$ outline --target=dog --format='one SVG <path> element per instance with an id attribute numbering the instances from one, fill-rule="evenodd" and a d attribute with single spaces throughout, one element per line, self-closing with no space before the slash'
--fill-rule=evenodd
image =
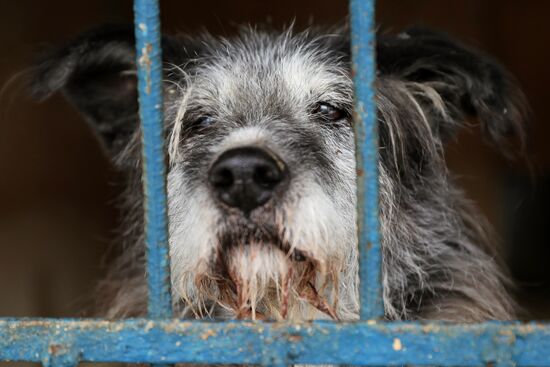
<path id="1" fill-rule="evenodd" d="M 245 26 L 235 37 L 195 36 L 163 36 L 164 97 L 171 280 L 175 316 L 185 318 L 296 320 L 324 319 L 353 320 L 358 318 L 358 256 L 356 226 L 356 177 L 353 110 L 354 98 L 348 29 L 268 30 Z M 507 153 L 511 136 L 522 137 L 526 110 L 525 98 L 511 75 L 491 58 L 440 33 L 414 27 L 396 35 L 381 33 L 377 35 L 375 88 L 379 136 L 379 171 L 383 298 L 386 320 L 441 320 L 461 322 L 514 319 L 517 309 L 510 292 L 511 282 L 492 245 L 492 237 L 482 217 L 453 180 L 443 158 L 444 147 L 469 120 L 477 119 L 487 141 Z M 119 240 L 123 252 L 99 287 L 105 317 L 114 318 L 145 315 L 146 299 L 141 148 L 133 29 L 119 26 L 104 26 L 86 33 L 67 44 L 43 55 L 33 70 L 32 93 L 42 101 L 58 90 L 85 116 L 123 177 L 125 192 L 120 203 L 125 216 Z"/>

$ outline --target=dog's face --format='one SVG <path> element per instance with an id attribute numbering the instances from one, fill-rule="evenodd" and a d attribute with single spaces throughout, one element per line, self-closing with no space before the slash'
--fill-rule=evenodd
<path id="1" fill-rule="evenodd" d="M 168 145 L 168 189 L 172 286 L 175 298 L 183 300 L 185 310 L 198 316 L 223 314 L 240 318 L 309 319 L 323 317 L 354 319 L 358 311 L 357 249 L 355 207 L 356 178 L 352 110 L 353 97 L 348 38 L 344 31 L 328 34 L 283 32 L 271 33 L 248 30 L 231 40 L 164 38 L 163 45 L 165 64 L 165 122 Z M 420 30 L 394 37 L 381 37 L 378 44 L 379 77 L 376 84 L 380 126 L 380 159 L 381 215 L 384 252 L 384 294 L 388 316 L 397 318 L 422 295 L 421 284 L 431 280 L 421 267 L 426 265 L 425 237 L 432 231 L 434 255 L 443 251 L 443 231 L 454 237 L 460 230 L 460 215 L 453 212 L 446 197 L 439 201 L 421 197 L 431 190 L 435 195 L 448 183 L 441 147 L 467 114 L 480 117 L 493 140 L 514 129 L 519 108 L 506 93 L 496 94 L 496 88 L 513 88 L 505 73 L 497 66 L 440 35 Z M 42 97 L 61 87 L 94 124 L 117 159 L 119 166 L 139 178 L 139 128 L 136 112 L 135 69 L 132 32 L 117 28 L 106 28 L 86 35 L 46 58 L 36 71 L 35 90 Z M 456 234 L 445 220 L 456 214 Z M 132 191 L 128 200 L 141 203 L 141 194 Z"/>
<path id="2" fill-rule="evenodd" d="M 323 311 L 335 316 L 332 302 L 324 296 L 339 281 L 346 264 L 355 259 L 355 167 L 351 116 L 353 96 L 347 61 L 344 54 L 322 46 L 325 39 L 305 41 L 286 34 L 275 37 L 256 37 L 251 33 L 242 43 L 212 42 L 181 74 L 181 80 L 173 88 L 173 109 L 167 118 L 173 125 L 170 138 L 168 186 L 173 284 L 177 295 L 190 301 L 220 301 L 240 317 L 284 317 L 297 313 L 303 302 L 316 302 Z M 348 277 L 343 285 L 351 283 Z"/>

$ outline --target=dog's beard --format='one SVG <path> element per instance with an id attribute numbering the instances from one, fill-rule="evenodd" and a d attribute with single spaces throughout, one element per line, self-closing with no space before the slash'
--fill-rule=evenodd
<path id="1" fill-rule="evenodd" d="M 300 185 L 295 182 L 295 195 L 290 194 L 285 203 L 278 202 L 275 208 L 264 207 L 261 211 L 253 211 L 249 218 L 239 213 L 225 213 L 216 206 L 206 190 L 187 191 L 182 176 L 175 170 L 169 175 L 170 215 L 170 248 L 173 291 L 176 300 L 182 300 L 181 316 L 259 319 L 274 319 L 307 320 L 323 318 L 355 319 L 357 315 L 357 259 L 354 210 L 354 201 L 347 200 L 342 204 L 335 204 L 313 180 Z"/>
<path id="2" fill-rule="evenodd" d="M 339 269 L 333 264 L 327 264 L 327 260 L 315 258 L 313 254 L 308 253 L 293 246 L 285 240 L 285 225 L 265 225 L 271 222 L 262 217 L 258 224 L 238 216 L 225 221 L 218 236 L 218 244 L 209 267 L 197 275 L 195 283 L 200 293 L 211 301 L 216 303 L 236 318 L 241 319 L 273 319 L 280 320 L 290 318 L 298 314 L 303 315 L 307 309 L 316 310 L 332 318 L 337 320 L 337 289 Z M 214 286 L 215 292 L 211 293 Z"/>

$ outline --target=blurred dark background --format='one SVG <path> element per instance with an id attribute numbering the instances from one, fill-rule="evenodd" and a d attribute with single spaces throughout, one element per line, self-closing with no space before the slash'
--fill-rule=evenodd
<path id="1" fill-rule="evenodd" d="M 132 5 L 130 0 L 97 0 L 82 2 L 65 0 L 47 1 L 20 0 L 0 2 L 0 178 L 0 316 L 79 316 L 85 310 L 101 271 L 108 245 L 117 223 L 117 213 L 112 204 L 118 190 L 111 184 L 114 173 L 90 131 L 74 110 L 59 95 L 41 104 L 30 101 L 22 87 L 21 75 L 32 63 L 33 55 L 46 47 L 68 40 L 87 28 L 106 22 L 132 22 Z M 529 162 L 510 163 L 495 150 L 484 145 L 476 129 L 462 132 L 448 148 L 448 162 L 471 198 L 491 220 L 501 238 L 499 250 L 508 262 L 519 285 L 518 299 L 528 312 L 528 318 L 550 318 L 550 228 L 546 214 L 550 205 L 550 144 L 545 143 L 550 134 L 548 120 L 550 113 L 548 106 L 550 74 L 550 33 L 546 30 L 550 2 L 506 0 L 379 0 L 377 6 L 378 25 L 383 29 L 398 31 L 410 25 L 423 25 L 440 29 L 495 56 L 517 77 L 534 109 L 530 129 Z M 161 2 L 163 26 L 166 32 L 195 32 L 205 27 L 213 33 L 232 34 L 241 23 L 270 23 L 279 26 L 295 21 L 299 28 L 311 24 L 330 25 L 341 22 L 347 17 L 347 2 L 330 0 L 284 1 L 271 2 L 260 0 L 187 2 L 165 0 Z"/>

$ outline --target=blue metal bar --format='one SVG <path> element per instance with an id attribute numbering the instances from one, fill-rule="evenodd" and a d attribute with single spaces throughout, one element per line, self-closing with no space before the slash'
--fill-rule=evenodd
<path id="1" fill-rule="evenodd" d="M 384 314 L 381 280 L 381 250 L 380 246 L 378 196 L 378 139 L 375 101 L 374 100 L 374 82 L 376 73 L 375 56 L 374 9 L 374 0 L 350 0 L 352 71 L 354 76 L 355 94 L 355 125 L 358 195 L 357 199 L 358 217 L 358 233 L 360 257 L 359 272 L 361 284 L 360 289 L 360 318 L 363 320 L 383 318 Z"/>
<path id="2" fill-rule="evenodd" d="M 408 365 L 477 366 L 489 364 L 503 365 L 550 366 L 550 324 L 489 322 L 481 324 L 455 325 L 440 323 L 388 323 L 371 321 L 354 323 L 314 322 L 295 324 L 284 324 L 253 322 L 212 322 L 158 321 L 136 319 L 114 322 L 95 320 L 64 320 L 44 319 L 32 320 L 0 319 L 0 360 L 23 361 L 42 361 L 56 342 L 56 351 L 63 350 L 71 356 L 79 356 L 80 361 L 111 362 L 174 363 L 178 362 L 219 364 L 260 364 L 266 362 L 266 356 L 279 356 L 294 364 L 383 365 Z M 265 343 L 280 339 L 283 343 Z"/>
<path id="3" fill-rule="evenodd" d="M 168 249 L 165 172 L 165 162 L 162 99 L 162 74 L 161 41 L 159 7 L 157 0 L 135 0 L 134 4 L 137 66 L 140 110 L 140 115 L 143 137 L 143 174 L 145 197 L 145 228 L 147 252 L 147 271 L 149 288 L 148 309 L 148 315 L 152 318 L 167 318 L 172 317 L 171 305 Z"/>

